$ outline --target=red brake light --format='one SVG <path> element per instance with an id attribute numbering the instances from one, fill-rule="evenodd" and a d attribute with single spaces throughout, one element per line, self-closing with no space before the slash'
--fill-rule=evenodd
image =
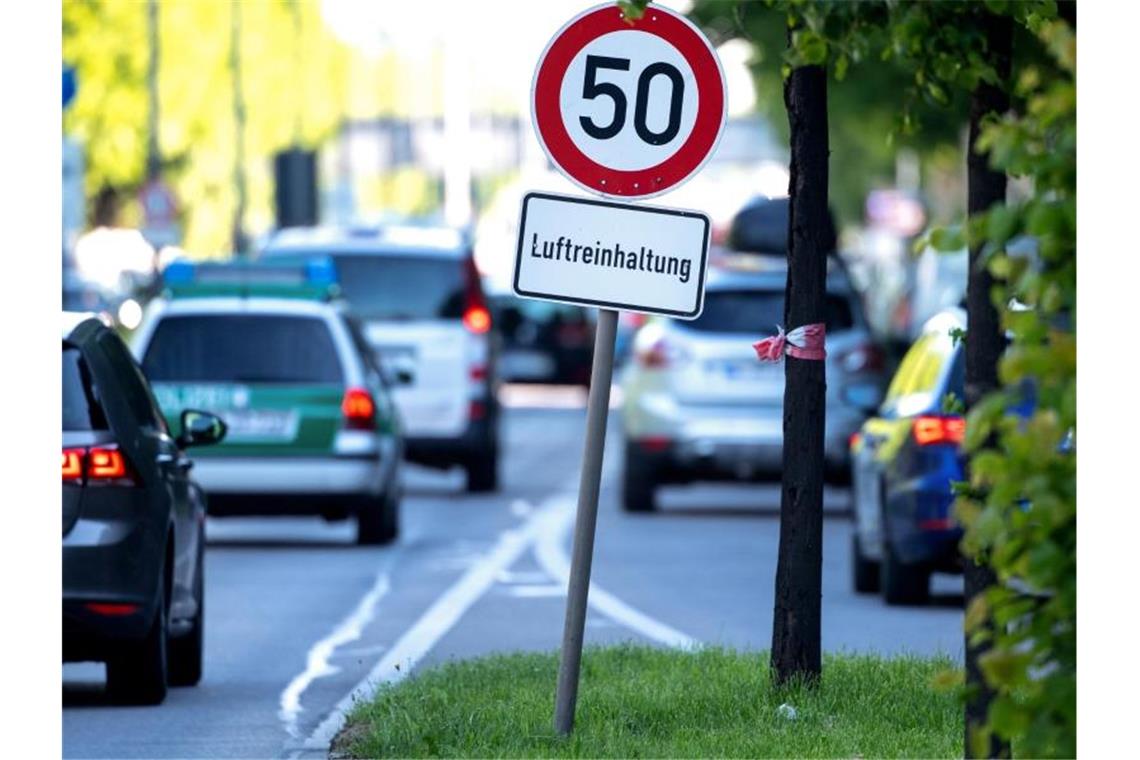
<path id="1" fill-rule="evenodd" d="M 915 419 L 913 425 L 913 433 L 916 441 L 920 446 L 940 444 L 960 444 L 964 440 L 965 430 L 965 420 L 960 417 L 946 417 L 923 415 Z"/>
<path id="2" fill-rule="evenodd" d="M 125 616 L 135 613 L 139 608 L 137 604 L 121 603 L 88 603 L 84 606 L 90 611 L 105 616 Z"/>
<path id="3" fill-rule="evenodd" d="M 463 316 L 463 323 L 467 330 L 476 334 L 483 334 L 488 332 L 491 327 L 491 316 L 489 312 L 485 307 L 479 306 L 468 307 Z"/>
<path id="4" fill-rule="evenodd" d="M 66 482 L 78 482 L 82 480 L 83 474 L 83 467 L 84 457 L 86 453 L 83 448 L 62 449 L 62 480 Z"/>
<path id="5" fill-rule="evenodd" d="M 669 448 L 671 441 L 667 436 L 650 436 L 640 439 L 638 442 L 642 449 L 647 452 L 655 453 L 664 451 Z"/>
<path id="6" fill-rule="evenodd" d="M 475 334 L 483 334 L 488 332 L 492 325 L 491 315 L 488 309 L 477 269 L 473 257 L 468 255 L 464 265 L 466 300 L 462 321 L 467 330 Z"/>
<path id="7" fill-rule="evenodd" d="M 345 429 L 356 430 L 370 430 L 375 428 L 375 404 L 370 393 L 365 388 L 352 387 L 346 390 L 341 407 L 345 420 Z"/>
<path id="8" fill-rule="evenodd" d="M 93 447 L 88 451 L 87 472 L 88 480 L 116 480 L 128 477 L 126 462 L 118 448 L 106 447 Z"/>
<path id="9" fill-rule="evenodd" d="M 63 481 L 79 483 L 85 481 L 90 485 L 134 485 L 138 480 L 116 444 L 102 446 L 69 448 L 62 451 L 62 471 Z"/>

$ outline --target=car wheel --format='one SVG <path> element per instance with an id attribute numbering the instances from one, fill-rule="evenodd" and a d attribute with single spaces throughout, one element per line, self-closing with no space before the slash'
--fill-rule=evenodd
<path id="1" fill-rule="evenodd" d="M 499 460 L 497 447 L 493 447 L 488 451 L 477 454 L 470 458 L 465 465 L 466 479 L 466 491 L 472 493 L 478 493 L 493 492 L 499 489 Z"/>
<path id="2" fill-rule="evenodd" d="M 929 595 L 930 572 L 923 566 L 906 564 L 900 561 L 895 554 L 888 537 L 884 536 L 883 549 L 883 560 L 881 564 L 881 582 L 884 599 L 888 605 L 917 605 L 925 603 Z"/>
<path id="3" fill-rule="evenodd" d="M 399 513 L 400 497 L 392 489 L 379 499 L 372 499 L 362 505 L 357 514 L 357 544 L 362 545 L 382 545 L 390 543 L 397 538 L 399 530 Z"/>
<path id="4" fill-rule="evenodd" d="M 201 679 L 203 668 L 204 632 L 204 548 L 205 538 L 203 534 L 199 539 L 198 562 L 194 588 L 194 595 L 197 610 L 190 631 L 183 635 L 170 640 L 168 644 L 168 681 L 171 686 L 196 686 Z"/>
<path id="5" fill-rule="evenodd" d="M 656 510 L 656 475 L 654 466 L 635 445 L 626 442 L 625 461 L 622 476 L 622 505 L 625 512 L 648 513 Z"/>
<path id="6" fill-rule="evenodd" d="M 154 619 L 144 639 L 125 647 L 107 661 L 107 689 L 112 698 L 118 703 L 151 705 L 160 704 L 165 698 L 167 691 L 167 614 L 164 584 L 160 584 Z"/>
<path id="7" fill-rule="evenodd" d="M 874 593 L 880 590 L 880 564 L 873 560 L 866 558 L 862 551 L 858 533 L 853 531 L 852 538 L 852 575 L 854 590 L 858 593 Z"/>

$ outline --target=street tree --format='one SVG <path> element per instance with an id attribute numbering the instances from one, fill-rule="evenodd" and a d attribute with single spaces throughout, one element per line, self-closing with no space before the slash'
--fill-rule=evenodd
<path id="1" fill-rule="evenodd" d="M 1075 691 L 1075 469 L 1058 451 L 1075 439 L 1075 364 L 1068 363 L 1076 341 L 1070 325 L 1075 296 L 1075 208 L 1070 202 L 1075 190 L 1075 48 L 1065 30 L 1075 27 L 1075 10 L 1071 3 L 921 3 L 913 2 L 849 4 L 769 2 L 799 33 L 784 62 L 793 72 L 796 64 L 831 65 L 839 77 L 850 61 L 874 52 L 879 60 L 894 60 L 914 77 L 899 100 L 904 127 L 915 128 L 913 93 L 947 107 L 963 92 L 970 97 L 970 117 L 966 236 L 938 229 L 927 239 L 946 249 L 970 242 L 968 373 L 970 480 L 955 508 L 967 531 L 963 544 L 967 577 L 967 755 L 1007 754 L 1005 740 L 1016 739 L 1048 755 L 1074 747 Z M 1012 380 L 1030 380 L 1049 391 L 1036 394 L 1043 409 L 1032 416 L 1050 449 L 1026 456 L 1024 430 L 1009 415 Z M 1008 242 L 1018 230 L 1034 235 L 1043 251 L 1044 267 L 1037 272 L 1005 251 Z M 1016 209 L 1005 206 L 1007 171 L 1033 180 L 1037 194 Z M 743 31 L 743 11 L 756 5 L 702 5 L 694 9 Z M 1021 120 L 1009 116 L 1011 74 L 1019 83 L 1014 100 L 1028 112 Z M 1029 469 L 1037 475 L 1031 490 L 1011 476 Z M 1034 491 L 1042 506 L 1026 512 L 1027 490 Z M 1013 348 L 1003 353 L 1003 331 L 1013 335 Z M 1010 299 L 1033 308 L 1010 309 Z"/>
<path id="2" fill-rule="evenodd" d="M 228 249 L 238 190 L 233 182 L 236 151 L 232 73 L 230 69 L 231 4 L 222 2 L 158 3 L 157 18 L 161 52 L 158 73 L 161 106 L 158 140 L 162 169 L 184 206 L 185 248 L 217 253 Z M 351 52 L 324 27 L 317 2 L 301 0 L 294 4 L 262 0 L 242 1 L 243 26 L 240 40 L 246 113 L 244 168 L 248 177 L 251 225 L 266 226 L 272 217 L 273 181 L 269 156 L 298 139 L 303 146 L 314 146 L 335 132 L 343 115 Z M 149 132 L 147 124 L 148 5 L 130 0 L 70 0 L 63 4 L 63 59 L 77 70 L 80 84 L 75 100 L 64 116 L 64 131 L 80 139 L 86 153 L 86 191 L 94 212 L 113 206 L 124 206 L 123 223 L 138 223 L 137 210 L 129 202 L 145 179 Z M 304 51 L 304 66 L 297 66 L 295 50 Z M 110 221 L 101 212 L 98 221 Z"/>

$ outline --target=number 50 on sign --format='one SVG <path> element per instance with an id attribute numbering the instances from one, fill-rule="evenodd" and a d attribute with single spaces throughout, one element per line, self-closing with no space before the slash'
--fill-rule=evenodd
<path id="1" fill-rule="evenodd" d="M 640 19 L 628 21 L 614 3 L 589 9 L 568 22 L 551 40 L 539 61 L 532 87 L 532 110 L 535 129 L 543 148 L 562 173 L 586 190 L 612 197 L 647 198 L 667 192 L 696 174 L 718 143 L 725 121 L 726 85 L 718 58 L 705 37 L 683 16 L 651 4 Z"/>

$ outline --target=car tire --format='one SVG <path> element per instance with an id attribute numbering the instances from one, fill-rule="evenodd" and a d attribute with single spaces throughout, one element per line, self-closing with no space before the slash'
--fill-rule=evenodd
<path id="1" fill-rule="evenodd" d="M 203 670 L 204 639 L 204 552 L 205 536 L 200 534 L 197 571 L 195 578 L 194 593 L 197 609 L 190 631 L 183 635 L 172 639 L 168 643 L 168 682 L 170 686 L 181 687 L 195 686 L 200 682 Z"/>
<path id="2" fill-rule="evenodd" d="M 107 661 L 107 691 L 114 701 L 121 704 L 156 705 L 165 700 L 168 684 L 168 672 L 167 641 L 168 635 L 166 601 L 164 583 L 160 585 L 154 618 L 144 639 L 124 647 Z"/>
<path id="3" fill-rule="evenodd" d="M 880 563 L 867 558 L 863 553 L 857 532 L 853 531 L 852 538 L 852 577 L 854 590 L 858 593 L 877 593 L 880 589 Z"/>
<path id="4" fill-rule="evenodd" d="M 484 493 L 497 491 L 499 486 L 499 459 L 497 447 L 491 447 L 488 451 L 479 453 L 471 457 L 465 465 L 466 481 L 466 491 L 470 493 Z"/>
<path id="5" fill-rule="evenodd" d="M 357 514 L 357 545 L 383 545 L 391 543 L 398 537 L 399 527 L 400 496 L 393 490 L 378 499 L 371 499 L 361 506 Z"/>
<path id="6" fill-rule="evenodd" d="M 883 558 L 881 565 L 881 584 L 883 596 L 886 603 L 891 606 L 902 605 L 910 606 L 924 604 L 929 596 L 930 571 L 922 566 L 902 563 L 896 556 L 889 540 L 884 537 Z"/>
<path id="7" fill-rule="evenodd" d="M 633 513 L 650 513 L 656 511 L 656 472 L 652 462 L 633 444 L 627 442 L 625 452 L 625 461 L 622 476 L 622 506 L 625 511 Z"/>

